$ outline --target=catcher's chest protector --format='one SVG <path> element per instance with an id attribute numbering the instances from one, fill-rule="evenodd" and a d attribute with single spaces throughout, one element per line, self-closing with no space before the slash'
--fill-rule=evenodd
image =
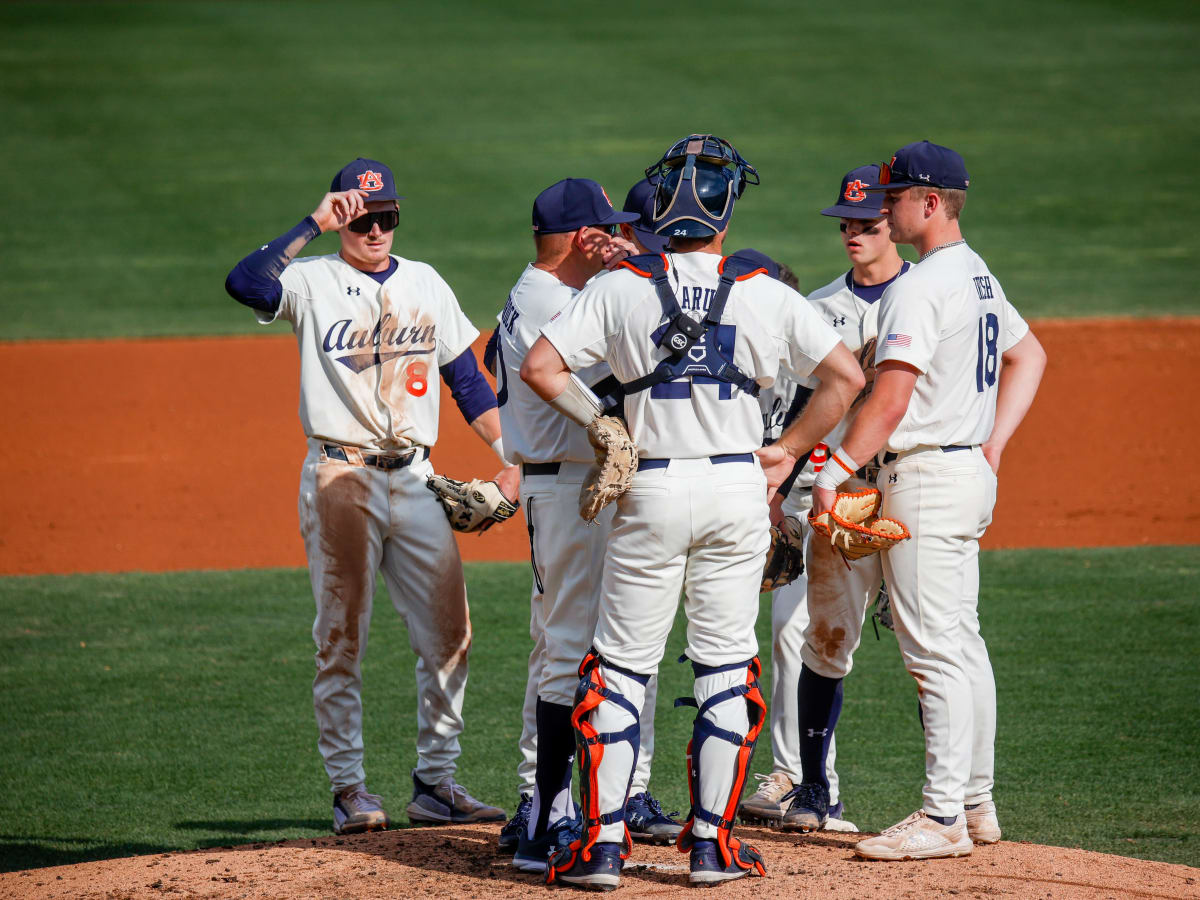
<path id="1" fill-rule="evenodd" d="M 641 277 L 649 278 L 655 287 L 666 322 L 651 334 L 652 341 L 669 354 L 650 374 L 621 385 L 627 395 L 688 377 L 698 382 L 721 382 L 721 398 L 728 399 L 733 385 L 752 396 L 758 396 L 760 386 L 733 364 L 735 328 L 719 323 L 733 283 L 767 271 L 761 268 L 751 268 L 748 262 L 732 257 L 723 258 L 719 268 L 719 286 L 704 318 L 698 322 L 681 309 L 667 277 L 668 263 L 664 254 L 647 254 L 625 260 L 620 264 Z"/>

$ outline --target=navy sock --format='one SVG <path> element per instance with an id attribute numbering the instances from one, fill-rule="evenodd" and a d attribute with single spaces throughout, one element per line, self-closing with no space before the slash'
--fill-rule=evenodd
<path id="1" fill-rule="evenodd" d="M 541 803 L 533 831 L 534 836 L 543 834 L 548 826 L 554 800 L 570 784 L 572 764 L 576 747 L 574 730 L 571 723 L 572 706 L 546 702 L 539 697 L 536 706 L 537 739 L 535 782 Z"/>
<path id="2" fill-rule="evenodd" d="M 829 785 L 826 773 L 826 761 L 829 747 L 842 706 L 842 679 L 829 678 L 819 675 L 803 664 L 798 687 L 798 704 L 800 735 L 799 745 L 803 782 L 816 782 L 828 790 Z"/>
<path id="3" fill-rule="evenodd" d="M 926 813 L 926 817 L 944 826 L 947 826 L 953 823 L 957 818 L 956 816 L 938 816 Z"/>

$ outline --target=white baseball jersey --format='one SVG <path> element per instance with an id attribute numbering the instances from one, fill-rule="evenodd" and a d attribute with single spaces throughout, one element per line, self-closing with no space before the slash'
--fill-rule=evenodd
<path id="1" fill-rule="evenodd" d="M 1028 333 L 1028 326 L 1005 296 L 1003 290 L 982 259 L 964 242 L 938 250 L 916 265 L 885 292 L 880 302 L 876 364 L 891 360 L 909 364 L 920 370 L 907 411 L 885 448 L 896 453 L 921 446 L 982 444 L 990 435 L 994 422 L 1001 355 Z"/>
<path id="2" fill-rule="evenodd" d="M 399 266 L 382 285 L 335 254 L 297 259 L 282 272 L 283 297 L 277 313 L 256 312 L 259 321 L 265 324 L 281 318 L 291 323 L 298 342 L 301 360 L 300 415 L 306 435 L 319 440 L 376 450 L 395 450 L 413 445 L 433 446 L 438 436 L 440 381 L 437 370 L 467 350 L 478 333 L 461 310 L 452 290 L 430 265 L 394 256 Z"/>
<path id="3" fill-rule="evenodd" d="M 541 334 L 541 328 L 579 293 L 550 273 L 529 264 L 511 291 L 504 308 L 497 318 L 499 323 L 497 341 L 497 395 L 506 457 L 513 463 L 566 461 L 593 462 L 595 458 L 584 429 L 556 411 L 520 379 L 520 369 L 528 351 Z M 586 384 L 593 384 L 608 374 L 608 365 L 602 364 L 579 374 Z"/>
<path id="4" fill-rule="evenodd" d="M 704 376 L 690 376 L 626 396 L 624 410 L 629 430 L 643 457 L 685 459 L 756 450 L 762 445 L 763 423 L 757 399 L 726 383 Z M 651 336 L 663 322 L 662 308 L 651 280 L 623 267 L 587 286 L 564 311 L 541 330 L 573 371 L 606 359 L 616 377 L 624 384 L 650 373 L 668 354 L 654 344 Z M 735 365 L 764 388 L 773 385 L 782 365 L 798 378 L 809 375 L 838 342 L 838 336 L 804 301 L 802 296 L 779 281 L 761 275 L 734 284 L 720 323 L 705 336 L 733 360 Z M 682 310 L 697 320 L 702 318 L 718 286 L 720 256 L 698 252 L 680 254 L 667 252 L 668 276 Z"/>

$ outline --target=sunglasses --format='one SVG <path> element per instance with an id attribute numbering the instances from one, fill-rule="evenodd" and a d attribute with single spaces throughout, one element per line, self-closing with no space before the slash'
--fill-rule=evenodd
<path id="1" fill-rule="evenodd" d="M 590 227 L 603 232 L 611 236 L 615 236 L 618 232 L 618 226 L 614 223 L 609 225 L 591 225 Z"/>
<path id="2" fill-rule="evenodd" d="M 398 211 L 393 209 L 376 212 L 369 212 L 351 221 L 347 227 L 354 233 L 363 234 L 370 233 L 374 225 L 378 224 L 382 232 L 390 232 L 398 226 L 399 218 Z"/>

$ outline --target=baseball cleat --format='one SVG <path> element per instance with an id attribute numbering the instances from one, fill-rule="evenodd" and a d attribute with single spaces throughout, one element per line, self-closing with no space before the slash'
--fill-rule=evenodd
<path id="1" fill-rule="evenodd" d="M 610 891 L 618 887 L 623 861 L 621 854 L 621 845 L 617 843 L 596 843 L 590 849 L 588 860 L 584 860 L 582 851 L 578 849 L 579 841 L 575 841 L 569 846 L 561 848 L 548 860 L 547 884 L 561 883 L 587 890 Z"/>
<path id="2" fill-rule="evenodd" d="M 855 847 L 855 855 L 863 859 L 893 861 L 968 856 L 972 851 L 972 841 L 967 832 L 965 817 L 960 815 L 949 825 L 943 825 L 929 818 L 923 810 L 919 810 L 904 820 L 885 830 L 877 836 L 860 841 Z"/>
<path id="3" fill-rule="evenodd" d="M 633 795 L 628 799 L 625 809 L 625 821 L 632 838 L 639 841 L 655 844 L 668 844 L 674 842 L 683 828 L 682 824 L 674 819 L 679 813 L 664 813 L 658 801 L 647 791 Z"/>
<path id="4" fill-rule="evenodd" d="M 966 827 L 969 836 L 974 843 L 983 844 L 997 843 L 1001 837 L 1001 830 L 994 802 L 989 800 L 965 808 Z"/>
<path id="5" fill-rule="evenodd" d="M 787 800 L 793 788 L 792 782 L 784 773 L 776 772 L 769 775 L 755 774 L 754 776 L 760 783 L 755 793 L 743 800 L 739 808 L 739 815 L 743 822 L 756 825 L 777 826 L 781 823 L 788 804 Z"/>
<path id="6" fill-rule="evenodd" d="M 858 827 L 852 822 L 844 818 L 844 807 L 840 801 L 830 808 L 828 817 L 821 830 L 832 832 L 855 833 L 859 831 Z"/>
<path id="7" fill-rule="evenodd" d="M 406 811 L 411 824 L 430 824 L 434 825 L 474 823 L 504 821 L 507 816 L 503 809 L 487 805 L 474 798 L 449 775 L 434 785 L 425 784 L 413 770 L 412 776 L 414 787 L 412 800 Z"/>
<path id="8" fill-rule="evenodd" d="M 497 848 L 497 854 L 506 854 L 515 853 L 518 848 L 521 834 L 526 830 L 532 805 L 532 795 L 527 793 L 521 793 L 514 815 L 500 830 Z"/>
<path id="9" fill-rule="evenodd" d="M 737 858 L 745 865 L 739 865 L 734 861 L 725 866 L 717 841 L 697 839 L 691 845 L 689 883 L 698 886 L 712 886 L 723 882 L 740 878 L 752 873 L 763 874 L 762 859 L 757 850 L 744 843 L 739 843 L 736 849 Z"/>
<path id="10" fill-rule="evenodd" d="M 826 824 L 829 817 L 829 790 L 818 783 L 802 783 L 795 787 L 791 794 L 792 800 L 785 813 L 780 828 L 784 831 L 794 831 L 804 833 L 821 830 Z"/>
<path id="11" fill-rule="evenodd" d="M 519 835 L 519 846 L 512 859 L 512 865 L 520 871 L 534 873 L 545 873 L 549 858 L 561 849 L 580 837 L 580 829 L 581 823 L 580 819 L 563 817 L 549 827 L 543 835 L 537 838 L 527 837 L 527 828 L 522 828 Z"/>
<path id="12" fill-rule="evenodd" d="M 381 797 L 367 792 L 362 782 L 334 793 L 333 802 L 333 832 L 339 835 L 359 833 L 387 829 L 391 821 L 382 806 Z"/>

